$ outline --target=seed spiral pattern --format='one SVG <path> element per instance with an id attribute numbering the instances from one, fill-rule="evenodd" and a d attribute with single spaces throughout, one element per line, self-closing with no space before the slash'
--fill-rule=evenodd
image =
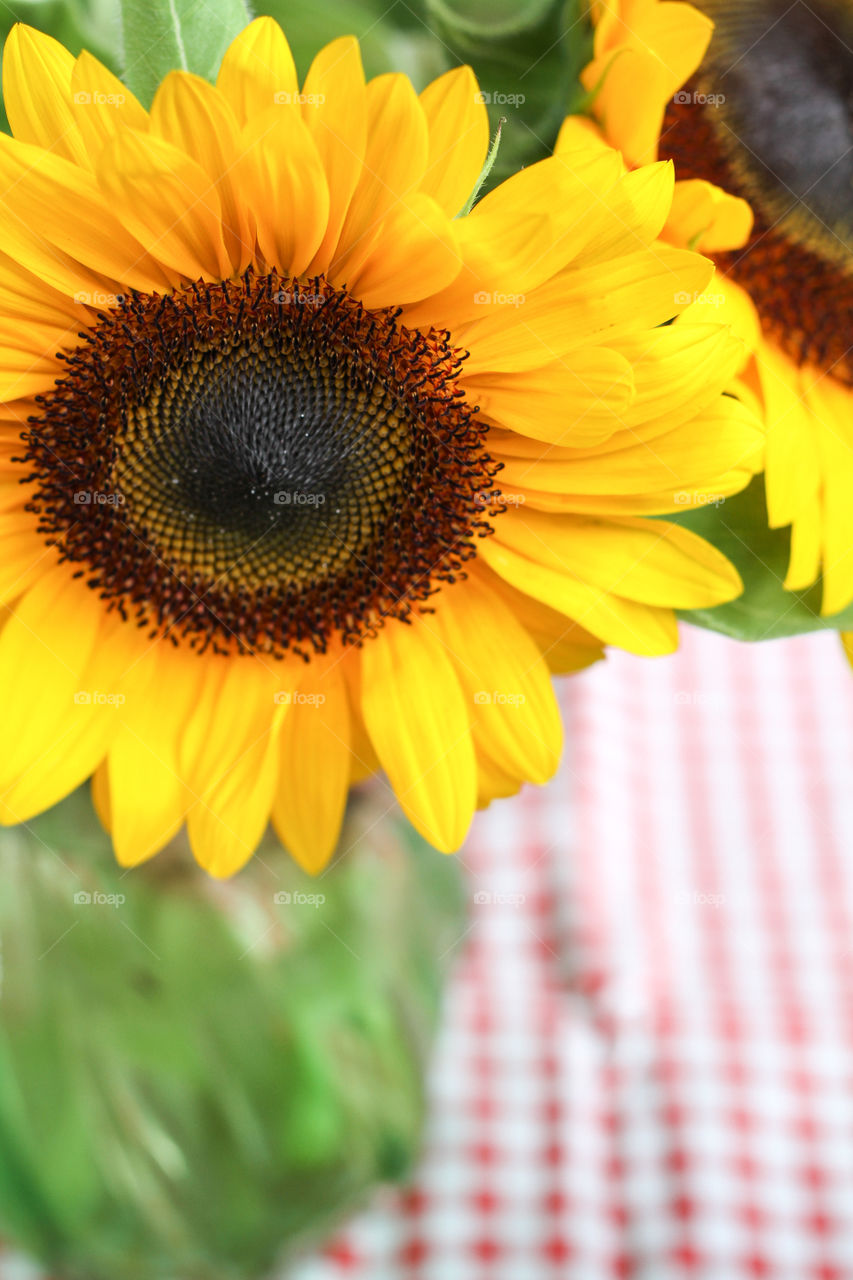
<path id="1" fill-rule="evenodd" d="M 332 638 L 357 643 L 390 616 L 405 618 L 441 586 L 459 576 L 501 509 L 488 500 L 498 468 L 483 447 L 488 430 L 456 384 L 465 353 L 453 348 L 447 331 L 407 329 L 393 309 L 371 312 L 321 278 L 304 281 L 250 273 L 238 281 L 193 284 L 168 295 L 130 294 L 96 320 L 73 352 L 60 353 L 69 371 L 39 402 L 26 434 L 31 502 L 42 534 L 123 617 L 201 650 L 303 654 L 325 650 Z"/>
<path id="2" fill-rule="evenodd" d="M 700 72 L 668 106 L 662 133 L 661 158 L 674 160 L 679 179 L 702 178 L 748 200 L 756 216 L 752 234 L 745 248 L 715 255 L 719 268 L 747 290 L 759 313 L 764 330 L 796 364 L 810 364 L 853 386 L 853 149 L 853 12 L 847 0 L 763 0 L 747 5 L 740 0 L 699 0 L 699 5 L 716 23 L 713 41 Z"/>

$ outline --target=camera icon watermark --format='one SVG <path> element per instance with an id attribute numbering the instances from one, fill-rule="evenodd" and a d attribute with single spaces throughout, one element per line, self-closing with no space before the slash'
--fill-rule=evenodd
<path id="1" fill-rule="evenodd" d="M 475 92 L 474 100 L 476 104 L 512 107 L 516 108 L 523 105 L 526 101 L 526 95 L 519 93 L 504 93 L 500 91 L 480 91 Z"/>
<path id="2" fill-rule="evenodd" d="M 325 694 L 315 692 L 307 693 L 300 691 L 290 691 L 285 690 L 274 693 L 274 703 L 278 705 L 298 705 L 316 707 L 322 706 L 326 700 Z"/>
<path id="3" fill-rule="evenodd" d="M 526 895 L 518 892 L 501 892 L 480 890 L 474 893 L 473 898 L 474 905 L 493 905 L 522 906 L 526 901 Z"/>
<path id="4" fill-rule="evenodd" d="M 114 294 L 100 290 L 90 291 L 80 290 L 73 295 L 74 302 L 81 305 L 102 308 L 115 308 L 120 306 L 126 301 L 126 294 Z"/>
<path id="5" fill-rule="evenodd" d="M 685 490 L 673 492 L 673 504 L 679 506 L 694 506 L 701 507 L 713 505 L 720 506 L 726 501 L 725 497 L 707 492 Z"/>
<path id="6" fill-rule="evenodd" d="M 275 105 L 303 105 L 315 107 L 325 104 L 326 95 L 318 93 L 309 94 L 303 93 L 293 93 L 289 91 L 279 91 L 273 94 L 273 101 Z"/>
<path id="7" fill-rule="evenodd" d="M 90 892 L 85 890 L 79 890 L 73 894 L 73 905 L 101 905 L 112 906 L 116 908 L 126 903 L 126 895 L 119 893 L 105 893 L 101 891 Z"/>
<path id="8" fill-rule="evenodd" d="M 518 493 L 509 493 L 499 490 L 483 491 L 474 495 L 474 501 L 477 506 L 484 508 L 520 506 L 526 502 L 526 495 Z"/>
<path id="9" fill-rule="evenodd" d="M 322 493 L 307 493 L 300 491 L 279 491 L 274 494 L 274 504 L 279 505 L 308 506 L 320 506 L 326 503 L 326 495 Z"/>
<path id="10" fill-rule="evenodd" d="M 107 93 L 100 91 L 91 92 L 87 91 L 74 92 L 73 99 L 74 105 L 89 105 L 119 107 L 125 104 L 127 100 L 126 94 L 120 93 Z"/>
<path id="11" fill-rule="evenodd" d="M 526 703 L 526 696 L 519 692 L 495 691 L 490 692 L 482 690 L 474 693 L 473 698 L 474 705 L 491 705 L 520 707 Z"/>
<path id="12" fill-rule="evenodd" d="M 90 705 L 101 706 L 123 706 L 126 702 L 126 695 L 119 693 L 113 693 L 98 691 L 81 690 L 74 693 L 73 700 L 76 705 L 86 706 Z"/>
<path id="13" fill-rule="evenodd" d="M 673 301 L 676 306 L 688 306 L 697 303 L 717 307 L 722 306 L 726 300 L 725 294 L 719 293 L 677 291 L 673 296 Z"/>
<path id="14" fill-rule="evenodd" d="M 473 298 L 475 305 L 489 305 L 519 307 L 526 303 L 526 295 L 519 293 L 506 293 L 498 291 L 489 291 L 481 290 L 474 293 Z"/>
<path id="15" fill-rule="evenodd" d="M 274 894 L 273 899 L 275 905 L 290 905 L 320 907 L 326 902 L 326 896 L 320 893 L 307 893 L 299 891 L 279 891 Z"/>
<path id="16" fill-rule="evenodd" d="M 721 93 L 706 93 L 698 91 L 692 91 L 680 90 L 673 95 L 673 102 L 677 105 L 706 105 L 716 108 L 724 104 L 727 97 Z"/>
<path id="17" fill-rule="evenodd" d="M 122 506 L 126 500 L 121 492 L 108 492 L 96 490 L 80 490 L 73 493 L 73 504 L 80 506 L 111 506 L 115 507 Z"/>

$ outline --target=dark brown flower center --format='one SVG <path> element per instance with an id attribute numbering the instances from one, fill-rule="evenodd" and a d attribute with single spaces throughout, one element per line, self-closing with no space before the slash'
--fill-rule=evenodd
<path id="1" fill-rule="evenodd" d="M 482 505 L 497 469 L 483 448 L 486 430 L 455 384 L 461 357 L 445 332 L 408 330 L 393 311 L 371 312 L 321 279 L 300 283 L 273 275 L 213 285 L 198 284 L 170 295 L 131 295 L 84 334 L 85 344 L 66 356 L 70 373 L 40 400 L 40 413 L 29 422 L 27 459 L 41 531 L 105 598 L 152 630 L 223 651 L 323 651 L 334 635 L 351 644 L 390 615 L 403 617 L 461 570 L 498 509 Z"/>
<path id="2" fill-rule="evenodd" d="M 754 233 L 745 249 L 718 256 L 721 268 L 749 290 L 767 332 L 798 362 L 811 362 L 848 382 L 853 381 L 853 203 L 853 3 L 843 0 L 695 0 L 716 24 L 711 46 L 697 76 L 670 104 L 664 125 L 661 155 L 675 160 L 679 178 L 706 178 L 750 201 L 756 215 Z"/>

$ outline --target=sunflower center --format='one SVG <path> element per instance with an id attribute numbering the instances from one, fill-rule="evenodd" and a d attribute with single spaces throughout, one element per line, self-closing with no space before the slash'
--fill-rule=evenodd
<path id="1" fill-rule="evenodd" d="M 697 77 L 668 108 L 662 140 L 662 155 L 675 159 L 680 177 L 703 177 L 749 200 L 756 214 L 755 230 L 747 249 L 721 256 L 721 265 L 750 291 L 766 330 L 799 362 L 811 362 L 848 381 L 852 375 L 848 348 L 853 299 L 853 7 L 848 0 L 696 0 L 716 24 L 712 43 Z"/>
<path id="2" fill-rule="evenodd" d="M 475 554 L 476 538 L 491 531 L 482 499 L 498 469 L 483 448 L 486 431 L 456 385 L 461 359 L 445 332 L 408 330 L 393 311 L 371 312 L 321 279 L 300 283 L 272 275 L 215 285 L 197 284 L 168 296 L 132 295 L 84 334 L 85 344 L 67 357 L 69 372 L 41 402 L 27 434 L 33 501 L 43 532 L 105 598 L 156 632 L 226 651 L 324 650 L 333 636 L 354 643 L 389 615 L 405 617 Z"/>

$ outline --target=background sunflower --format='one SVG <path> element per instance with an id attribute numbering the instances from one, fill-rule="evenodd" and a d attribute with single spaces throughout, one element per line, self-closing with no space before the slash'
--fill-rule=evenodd
<path id="1" fill-rule="evenodd" d="M 713 293 L 697 301 L 697 311 L 723 318 L 742 337 L 748 352 L 734 390 L 756 407 L 766 423 L 766 515 L 763 491 L 732 510 L 715 540 L 729 549 L 760 539 L 761 563 L 748 577 L 762 596 L 754 635 L 816 625 L 818 612 L 844 627 L 853 593 L 849 494 L 853 485 L 853 395 L 849 363 L 853 328 L 853 228 L 851 224 L 850 57 L 853 11 L 845 0 L 777 5 L 766 0 L 702 0 L 697 6 L 660 0 L 603 0 L 590 10 L 595 27 L 594 56 L 581 74 L 598 128 L 632 165 L 662 156 L 675 160 L 678 182 L 665 239 L 713 254 L 719 266 Z M 711 621 L 735 632 L 744 623 L 743 613 L 720 612 Z M 577 116 L 564 125 L 563 141 L 588 125 Z M 798 596 L 788 607 L 766 574 Z M 765 537 L 760 525 L 786 529 L 782 538 Z M 742 570 L 751 556 L 732 552 Z"/>

